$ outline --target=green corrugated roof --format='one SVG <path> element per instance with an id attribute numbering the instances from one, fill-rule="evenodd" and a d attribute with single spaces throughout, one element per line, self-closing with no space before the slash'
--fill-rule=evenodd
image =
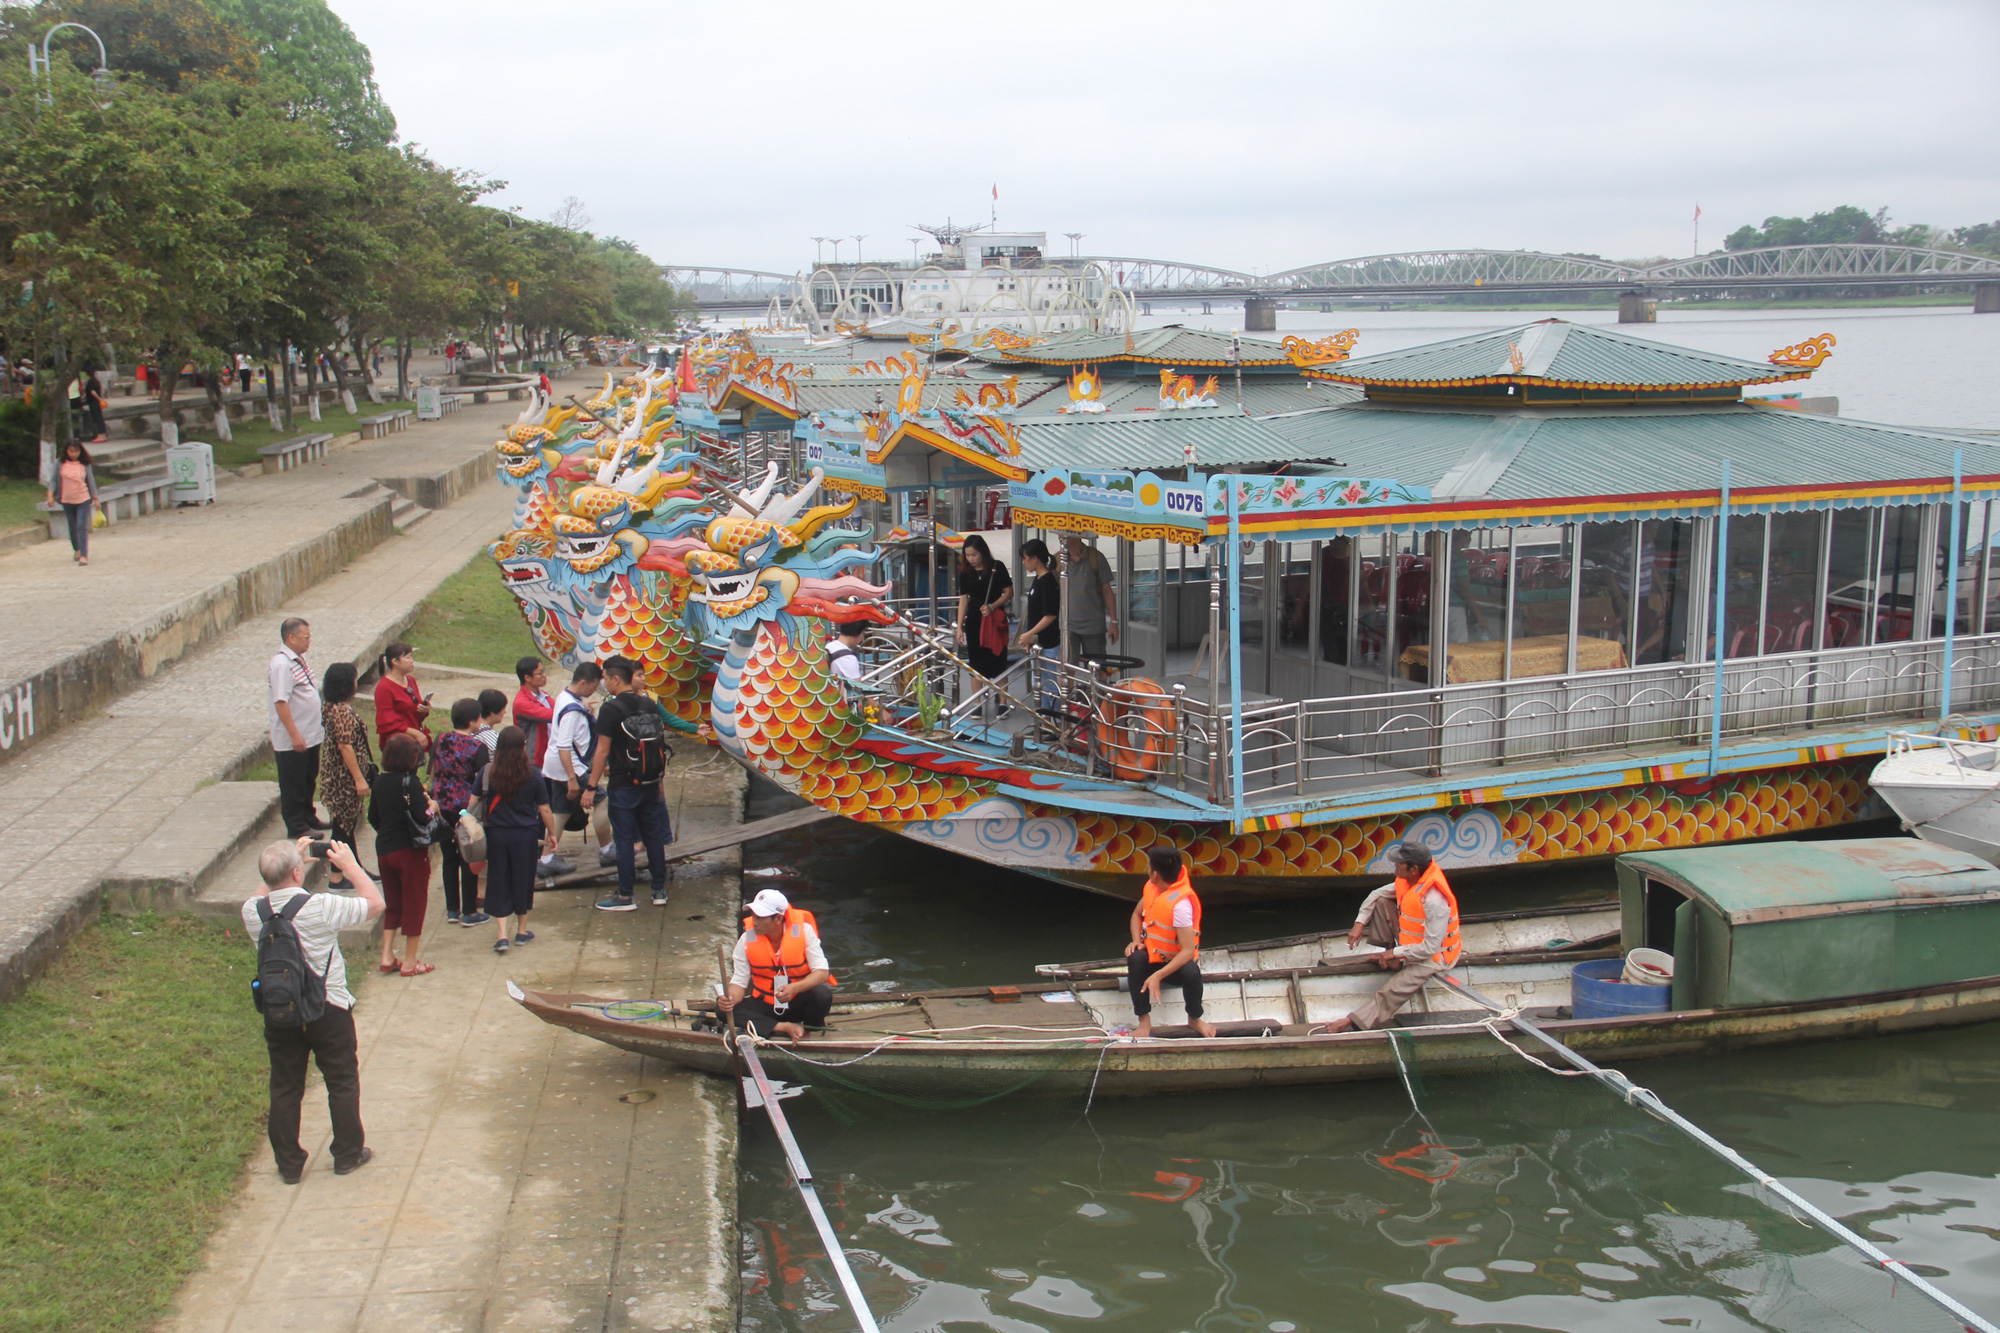
<path id="1" fill-rule="evenodd" d="M 1620 862 L 1703 897 L 1736 923 L 1787 916 L 1816 915 L 1813 909 L 1879 904 L 1883 907 L 1910 907 L 2000 893 L 2000 871 L 1975 856 L 1936 844 L 1907 838 L 1879 838 L 1804 843 L 1786 842 L 1662 850 L 1622 855 Z"/>
<path id="2" fill-rule="evenodd" d="M 1232 364 L 1230 335 L 1169 325 L 1134 331 L 1129 337 L 1124 333 L 1075 332 L 1054 336 L 1024 348 L 1003 351 L 989 359 L 1018 363 L 1068 365 L 1134 361 L 1192 370 L 1211 370 Z M 1240 353 L 1244 367 L 1271 366 L 1292 367 L 1280 343 L 1262 339 L 1240 338 Z"/>
<path id="3" fill-rule="evenodd" d="M 802 411 L 875 411 L 878 405 L 892 409 L 897 401 L 902 381 L 900 376 L 852 375 L 832 372 L 796 381 Z M 932 374 L 925 382 L 923 402 L 924 408 L 955 407 L 957 392 L 961 388 L 976 398 L 980 385 L 1004 383 L 1007 378 L 1018 378 L 1017 395 L 1023 402 L 1022 411 L 1027 410 L 1026 400 L 1062 387 L 1067 381 L 1059 376 L 1023 373 L 1023 369 L 997 371 L 982 367 L 967 375 Z M 1066 392 L 1061 401 L 1068 403 Z"/>
<path id="4" fill-rule="evenodd" d="M 1437 499 L 1537 500 L 1714 489 L 1727 459 L 1735 488 L 1902 481 L 1950 475 L 1954 450 L 1963 450 L 1967 476 L 2000 474 L 2000 442 L 1741 403 L 1644 408 L 1562 408 L 1503 411 L 1406 407 L 1380 403 L 1357 403 L 1323 412 L 1271 419 L 1261 424 L 1294 442 L 1296 459 L 1338 459 L 1354 474 L 1431 487 Z"/>
<path id="5" fill-rule="evenodd" d="M 1054 467 L 1144 469 L 1180 468 L 1186 462 L 1185 446 L 1194 444 L 1196 470 L 1212 471 L 1282 463 L 1302 458 L 1294 442 L 1273 428 L 1270 419 L 1243 416 L 1232 407 L 1183 412 L 1118 413 L 1028 419 L 1016 425 L 1022 446 L 1020 463 L 1036 471 Z"/>
<path id="6" fill-rule="evenodd" d="M 1382 385 L 1443 387 L 1471 382 L 1529 382 L 1584 387 L 1648 388 L 1736 386 L 1794 378 L 1810 372 L 1667 345 L 1606 328 L 1551 319 L 1317 367 L 1311 374 L 1341 382 Z"/>

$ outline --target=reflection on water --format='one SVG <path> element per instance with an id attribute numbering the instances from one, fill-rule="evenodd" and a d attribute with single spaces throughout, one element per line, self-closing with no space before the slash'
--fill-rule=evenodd
<path id="1" fill-rule="evenodd" d="M 1951 1325 L 1820 1232 L 1764 1205 L 1751 1184 L 1586 1079 L 1559 1079 L 1521 1065 L 1509 1075 L 1314 1088 L 1101 1101 L 1086 1120 L 1077 1104 L 1017 1097 L 970 1111 L 920 1112 L 825 1086 L 785 1105 L 884 1330 L 1035 1333 L 1111 1324 L 1139 1330 L 1557 1329 L 1929 1329 Z M 2000 1030 L 1989 1027 L 1633 1067 L 1640 1080 L 1761 1165 L 1978 1309 L 2000 1310 L 2000 1130 L 1992 1113 L 2000 1079 Z M 799 870 L 789 889 L 819 915 L 835 971 L 889 957 L 866 975 L 913 987 L 1020 978 L 1031 962 L 1114 952 L 1128 908 L 991 869 L 850 826 L 805 830 L 757 847 L 750 860 Z M 852 1327 L 767 1130 L 748 1124 L 741 1195 L 745 1330 L 834 1330 Z M 1239 939 L 1348 924 L 1350 900 L 1214 913 L 1217 938 Z M 1610 888 L 1605 870 L 1482 883 L 1480 906 L 1601 896 Z"/>

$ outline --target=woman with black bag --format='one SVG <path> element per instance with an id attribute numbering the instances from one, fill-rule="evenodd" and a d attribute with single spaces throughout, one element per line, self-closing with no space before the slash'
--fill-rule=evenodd
<path id="1" fill-rule="evenodd" d="M 561 835 L 558 821 L 550 806 L 548 783 L 529 765 L 525 732 L 515 725 L 498 732 L 494 761 L 481 772 L 469 810 L 484 828 L 487 875 L 485 909 L 497 925 L 496 953 L 509 952 L 507 917 L 515 916 L 514 945 L 533 941 L 533 932 L 527 929 L 527 918 L 533 907 L 538 855 L 544 848 L 552 852 Z"/>
<path id="2" fill-rule="evenodd" d="M 376 832 L 375 849 L 385 904 L 380 972 L 412 977 L 434 971 L 434 965 L 418 961 L 431 872 L 430 844 L 438 829 L 438 810 L 416 773 L 425 751 L 407 732 L 390 735 L 384 747 L 382 770 L 373 780 L 367 817 Z M 401 932 L 405 948 L 399 962 L 394 949 L 395 936 Z"/>
<path id="3" fill-rule="evenodd" d="M 966 537 L 960 559 L 959 576 L 960 585 L 958 642 L 965 648 L 970 665 L 989 680 L 998 676 L 1008 667 L 1006 607 L 1014 593 L 1008 569 L 996 563 L 984 538 L 974 533 Z"/>

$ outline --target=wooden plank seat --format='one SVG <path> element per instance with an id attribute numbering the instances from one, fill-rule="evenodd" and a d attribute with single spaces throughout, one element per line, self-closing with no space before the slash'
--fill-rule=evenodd
<path id="1" fill-rule="evenodd" d="M 299 436 L 261 447 L 258 451 L 264 474 L 273 474 L 292 469 L 308 462 L 326 458 L 328 444 L 333 437 L 330 433 Z"/>

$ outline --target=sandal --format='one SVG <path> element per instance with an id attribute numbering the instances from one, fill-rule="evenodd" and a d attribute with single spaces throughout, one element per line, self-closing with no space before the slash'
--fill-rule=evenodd
<path id="1" fill-rule="evenodd" d="M 393 960 L 389 962 L 379 965 L 379 972 L 386 974 L 396 972 L 400 970 L 401 966 L 400 960 Z"/>
<path id="2" fill-rule="evenodd" d="M 404 967 L 399 975 L 406 978 L 427 974 L 435 970 L 434 964 L 420 961 L 412 967 Z"/>

